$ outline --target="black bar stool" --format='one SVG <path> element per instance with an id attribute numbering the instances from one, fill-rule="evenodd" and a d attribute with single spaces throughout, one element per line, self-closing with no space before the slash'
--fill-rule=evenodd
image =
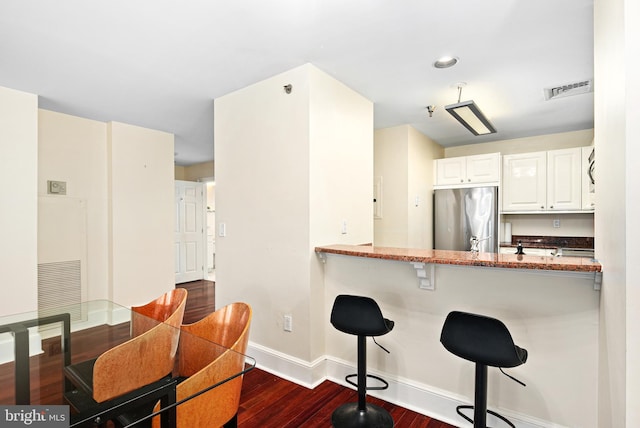
<path id="1" fill-rule="evenodd" d="M 390 414 L 383 408 L 374 404 L 366 402 L 366 390 L 387 390 L 388 384 L 382 377 L 366 374 L 366 338 L 383 335 L 391 331 L 394 326 L 394 322 L 384 318 L 378 305 L 374 300 L 368 297 L 345 295 L 338 295 L 335 300 L 331 314 L 331 324 L 337 329 L 348 334 L 357 335 L 358 349 L 357 374 L 352 374 L 345 377 L 346 381 L 357 388 L 358 394 L 358 403 L 346 403 L 337 408 L 332 415 L 332 426 L 336 428 L 385 428 L 394 426 L 394 422 Z M 367 386 L 367 377 L 380 381 L 383 386 Z M 350 380 L 357 375 L 357 383 Z M 387 352 L 382 346 L 378 345 Z"/>
<path id="2" fill-rule="evenodd" d="M 448 351 L 464 359 L 471 361 L 476 364 L 475 375 L 475 392 L 474 405 L 465 405 L 457 406 L 456 411 L 466 420 L 473 423 L 474 428 L 486 428 L 486 415 L 489 413 L 499 418 L 513 428 L 516 428 L 509 420 L 497 413 L 487 409 L 487 366 L 499 367 L 502 372 L 510 378 L 524 386 L 525 384 L 503 372 L 502 368 L 509 368 L 518 366 L 526 362 L 528 355 L 527 350 L 516 346 L 506 326 L 500 320 L 480 315 L 463 312 L 453 311 L 448 314 L 442 329 L 440 341 Z M 474 419 L 470 418 L 461 412 L 461 409 L 474 409 Z"/>

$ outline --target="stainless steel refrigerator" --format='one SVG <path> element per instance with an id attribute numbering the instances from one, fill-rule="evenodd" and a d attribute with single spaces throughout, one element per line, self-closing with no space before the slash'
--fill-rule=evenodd
<path id="1" fill-rule="evenodd" d="M 498 190 L 496 186 L 454 189 L 439 189 L 434 191 L 434 249 L 466 251 L 470 251 L 471 245 L 470 241 L 473 235 L 479 240 L 479 251 L 498 253 Z"/>

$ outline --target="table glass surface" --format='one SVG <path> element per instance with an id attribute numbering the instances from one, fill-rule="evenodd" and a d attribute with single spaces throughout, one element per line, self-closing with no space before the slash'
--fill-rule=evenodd
<path id="1" fill-rule="evenodd" d="M 128 308 L 106 300 L 96 300 L 78 304 L 5 316 L 0 316 L 0 377 L 3 387 L 0 391 L 0 405 L 28 404 L 33 405 L 67 405 L 63 394 L 71 388 L 65 384 L 64 367 L 69 364 L 74 365 L 95 359 L 104 353 L 161 324 L 162 328 L 175 330 L 179 335 L 181 345 L 184 341 L 203 349 L 211 361 L 224 353 L 239 361 L 238 366 L 211 385 L 207 384 L 203 390 L 177 402 L 178 406 L 185 401 L 240 376 L 255 366 L 255 360 L 225 347 L 140 314 Z M 82 413 L 71 410 L 71 426 L 92 426 Z M 179 377 L 179 357 L 175 357 L 173 368 L 166 378 L 175 379 Z M 64 341 L 64 318 L 67 322 L 71 338 Z M 28 359 L 24 347 L 20 352 L 18 342 L 28 340 Z M 178 345 L 177 354 L 183 349 Z M 20 383 L 23 391 L 18 391 Z M 23 397 L 27 388 L 27 398 Z M 24 386 L 27 377 L 28 387 Z"/>

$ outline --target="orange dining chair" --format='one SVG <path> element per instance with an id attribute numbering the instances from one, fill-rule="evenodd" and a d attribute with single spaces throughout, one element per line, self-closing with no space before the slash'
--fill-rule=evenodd
<path id="1" fill-rule="evenodd" d="M 178 402 L 195 394 L 242 371 L 244 367 L 244 355 L 248 341 L 252 310 L 247 303 L 232 303 L 210 314 L 201 320 L 192 324 L 183 325 L 178 352 L 178 375 L 182 379 L 176 388 L 176 398 Z M 176 407 L 177 428 L 205 427 L 209 428 L 222 427 L 228 428 L 237 426 L 237 416 L 242 385 L 242 375 L 234 379 L 186 401 Z M 152 412 L 148 407 L 122 416 L 117 420 L 123 425 L 127 425 Z M 160 417 L 154 417 L 152 423 L 139 425 L 160 428 Z M 153 410 L 158 411 L 160 407 L 158 402 Z M 215 346 L 211 342 L 222 346 Z"/>
<path id="2" fill-rule="evenodd" d="M 187 292 L 184 288 L 176 288 L 145 305 L 132 308 L 131 330 L 133 338 L 105 352 L 95 359 L 65 367 L 65 375 L 69 381 L 91 395 L 94 401 L 100 403 L 132 391 L 158 380 L 173 372 L 180 334 L 180 329 L 186 304 Z"/>

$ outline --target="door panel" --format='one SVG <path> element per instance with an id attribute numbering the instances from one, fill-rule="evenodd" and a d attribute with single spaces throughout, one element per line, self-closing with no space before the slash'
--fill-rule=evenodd
<path id="1" fill-rule="evenodd" d="M 175 259 L 176 267 L 176 284 L 205 278 L 205 268 L 204 264 L 206 249 L 206 239 L 204 227 L 204 184 L 195 182 L 176 181 L 175 188 L 176 230 L 175 234 L 176 246 L 176 255 Z"/>

